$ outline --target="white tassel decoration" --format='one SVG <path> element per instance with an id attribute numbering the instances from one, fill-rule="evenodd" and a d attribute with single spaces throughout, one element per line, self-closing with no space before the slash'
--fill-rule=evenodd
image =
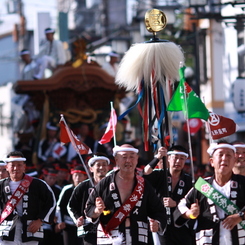
<path id="1" fill-rule="evenodd" d="M 180 62 L 184 63 L 184 56 L 181 47 L 172 42 L 156 42 L 154 43 L 143 43 L 135 44 L 127 51 L 120 64 L 118 72 L 116 78 L 116 83 L 120 86 L 125 88 L 129 91 L 130 90 L 137 90 L 139 86 L 142 79 L 144 78 L 146 86 L 150 86 L 151 82 L 151 77 L 153 69 L 156 77 L 156 81 L 160 82 L 163 86 L 167 85 L 165 83 L 166 79 L 170 80 L 172 83 L 177 80 L 179 80 L 179 68 Z"/>

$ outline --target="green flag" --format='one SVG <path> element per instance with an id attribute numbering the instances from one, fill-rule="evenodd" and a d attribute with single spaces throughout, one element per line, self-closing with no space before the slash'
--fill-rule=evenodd
<path id="1" fill-rule="evenodd" d="M 198 118 L 203 119 L 207 121 L 209 117 L 209 113 L 207 109 L 195 92 L 192 89 L 185 81 L 184 74 L 185 67 L 181 67 L 179 71 L 180 77 L 180 81 L 178 86 L 169 103 L 167 109 L 167 111 L 183 111 L 184 115 L 187 116 L 187 108 L 188 110 L 188 119 L 193 118 Z M 185 99 L 184 90 L 186 93 L 186 101 Z"/>

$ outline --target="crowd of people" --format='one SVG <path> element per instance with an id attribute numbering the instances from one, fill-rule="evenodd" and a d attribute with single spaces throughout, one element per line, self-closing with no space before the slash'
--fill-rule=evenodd
<path id="1" fill-rule="evenodd" d="M 16 148 L 0 161 L 0 245 L 54 245 L 93 245 L 100 244 L 108 245 L 117 244 L 138 245 L 142 244 L 167 245 L 245 245 L 245 143 L 240 141 L 211 143 L 207 151 L 209 158 L 208 170 L 198 179 L 186 172 L 189 155 L 189 151 L 180 145 L 173 145 L 169 148 L 159 147 L 153 159 L 147 159 L 147 164 L 141 162 L 139 151 L 135 146 L 126 142 L 120 146 L 98 144 L 98 140 L 89 135 L 89 126 L 82 123 L 76 133 L 78 139 L 88 145 L 93 153 L 79 158 L 71 143 L 63 146 L 59 139 L 59 128 L 48 121 L 46 128 L 46 136 L 38 142 L 36 163 L 33 164 L 32 146 L 25 143 L 16 145 Z M 48 27 L 45 31 L 46 39 L 40 48 L 40 53 L 33 59 L 28 49 L 21 50 L 20 55 L 25 64 L 23 72 L 23 80 L 45 78 L 45 68 L 53 70 L 66 62 L 66 55 L 60 41 L 54 39 L 54 30 Z M 102 67 L 112 76 L 116 76 L 118 55 L 115 51 L 109 54 L 110 61 Z"/>
<path id="2" fill-rule="evenodd" d="M 184 172 L 184 167 L 189 155 L 188 150 L 180 145 L 174 145 L 168 149 L 160 147 L 153 158 L 143 169 L 139 167 L 139 150 L 129 143 L 113 147 L 112 152 L 115 163 L 114 168 L 110 168 L 111 161 L 105 153 L 94 153 L 89 156 L 86 161 L 69 168 L 63 163 L 47 164 L 41 174 L 37 172 L 35 177 L 27 171 L 26 159 L 21 151 L 12 151 L 1 161 L 0 200 L 1 215 L 0 220 L 0 244 L 6 245 L 17 244 L 43 245 L 50 244 L 68 245 L 121 244 L 168 244 L 198 245 L 211 244 L 240 245 L 245 244 L 245 173 L 245 143 L 238 141 L 230 143 L 223 141 L 216 143 L 211 143 L 207 151 L 210 157 L 210 164 L 214 170 L 211 176 L 193 181 L 193 177 Z"/>

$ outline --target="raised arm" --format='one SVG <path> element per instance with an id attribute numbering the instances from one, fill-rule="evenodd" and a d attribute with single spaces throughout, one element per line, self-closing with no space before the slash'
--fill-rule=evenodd
<path id="1" fill-rule="evenodd" d="M 164 147 L 160 147 L 158 150 L 157 154 L 155 155 L 153 160 L 148 164 L 145 166 L 144 170 L 144 174 L 147 175 L 151 174 L 153 170 L 161 159 L 165 156 L 167 156 L 167 149 Z"/>

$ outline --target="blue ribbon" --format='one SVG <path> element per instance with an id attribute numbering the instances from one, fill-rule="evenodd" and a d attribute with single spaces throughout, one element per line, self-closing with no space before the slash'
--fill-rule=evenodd
<path id="1" fill-rule="evenodd" d="M 160 97 L 159 99 L 161 111 L 160 117 L 158 121 L 158 126 L 159 138 L 162 139 L 161 125 L 164 117 L 165 117 L 165 113 L 166 109 L 165 105 L 164 94 L 163 90 L 161 86 L 159 86 L 158 89 L 159 89 L 159 93 Z"/>
<path id="2" fill-rule="evenodd" d="M 126 116 L 133 108 L 135 108 L 142 98 L 144 93 L 144 87 L 142 87 L 142 89 L 139 94 L 138 97 L 138 98 L 135 104 L 129 108 L 122 114 L 118 117 L 118 120 L 120 120 Z"/>

